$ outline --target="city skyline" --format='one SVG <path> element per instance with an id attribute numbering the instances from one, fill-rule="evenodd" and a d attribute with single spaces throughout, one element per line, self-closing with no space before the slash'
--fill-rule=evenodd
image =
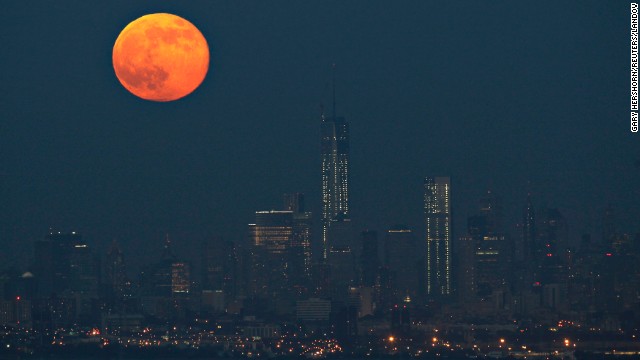
<path id="1" fill-rule="evenodd" d="M 331 71 L 335 62 L 337 111 L 349 121 L 351 135 L 350 204 L 354 228 L 380 228 L 403 222 L 419 233 L 422 227 L 421 180 L 429 174 L 447 174 L 457 181 L 453 206 L 463 220 L 454 223 L 456 233 L 464 231 L 464 217 L 475 210 L 476 199 L 489 188 L 505 198 L 505 224 L 517 224 L 523 197 L 530 191 L 537 206 L 561 208 L 570 225 L 571 242 L 576 243 L 583 232 L 599 233 L 600 212 L 610 203 L 616 208 L 620 226 L 631 226 L 638 213 L 637 141 L 629 131 L 626 112 L 628 52 L 626 40 L 626 5 L 591 1 L 578 8 L 568 3 L 533 7 L 504 1 L 492 4 L 373 3 L 366 6 L 336 2 L 304 4 L 293 2 L 277 7 L 254 3 L 216 4 L 200 0 L 182 4 L 131 2 L 42 4 L 35 9 L 12 0 L 3 14 L 2 39 L 10 56 L 3 58 L 1 160 L 3 172 L 0 242 L 18 256 L 3 255 L 3 260 L 21 263 L 31 255 L 20 244 L 40 240 L 49 228 L 80 231 L 104 249 L 116 238 L 125 251 L 146 260 L 152 255 L 140 250 L 161 241 L 167 231 L 184 248 L 197 249 L 201 239 L 217 234 L 234 242 L 241 237 L 253 211 L 278 207 L 283 192 L 305 192 L 309 211 L 321 215 L 319 176 L 318 119 L 321 104 L 331 104 Z M 148 12 L 174 12 L 193 22 L 211 43 L 211 69 L 201 87 L 187 98 L 171 104 L 150 104 L 123 92 L 110 63 L 111 48 L 120 30 L 130 21 Z M 525 19 L 514 15 L 525 12 L 531 15 Z"/>
<path id="2" fill-rule="evenodd" d="M 640 354 L 640 150 L 636 119 L 638 5 L 634 3 L 598 1 L 487 2 L 358 0 L 354 1 L 169 1 L 115 0 L 104 2 L 69 0 L 37 4 L 8 0 L 0 16 L 0 224 L 0 357 L 103 357 L 354 358 L 550 358 Z"/>

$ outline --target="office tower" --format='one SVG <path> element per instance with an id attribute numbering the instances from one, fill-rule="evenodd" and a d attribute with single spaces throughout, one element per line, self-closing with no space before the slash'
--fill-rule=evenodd
<path id="1" fill-rule="evenodd" d="M 457 265 L 457 275 L 458 277 L 457 290 L 459 298 L 462 302 L 472 302 L 476 295 L 476 270 L 475 268 L 476 240 L 472 235 L 461 236 L 458 240 Z"/>
<path id="2" fill-rule="evenodd" d="M 472 216 L 468 218 L 467 235 L 472 238 L 475 245 L 475 252 L 474 256 L 475 264 L 475 286 L 477 290 L 477 294 L 482 298 L 486 298 L 496 291 L 503 288 L 506 283 L 506 264 L 505 256 L 506 240 L 504 235 L 492 231 L 491 221 L 486 212 L 481 215 Z"/>
<path id="3" fill-rule="evenodd" d="M 167 233 L 164 240 L 162 255 L 159 261 L 143 268 L 140 277 L 140 300 L 143 313 L 152 315 L 162 319 L 184 319 L 187 308 L 190 307 L 191 293 L 191 263 L 180 260 L 173 252 L 171 240 Z"/>
<path id="4" fill-rule="evenodd" d="M 293 211 L 272 211 L 256 211 L 255 216 L 255 224 L 249 224 L 249 230 L 251 253 L 253 259 L 251 281 L 251 292 L 257 296 L 272 298 L 284 298 L 290 291 L 290 281 L 289 252 L 293 239 Z"/>
<path id="5" fill-rule="evenodd" d="M 325 260 L 329 267 L 330 280 L 329 278 L 330 290 L 331 298 L 342 300 L 347 296 L 348 288 L 355 285 L 358 279 L 358 273 L 356 267 L 356 260 L 358 257 L 354 243 L 355 239 L 351 220 L 341 214 L 332 220 L 327 232 L 328 242 L 327 246 L 328 252 Z"/>
<path id="6" fill-rule="evenodd" d="M 356 256 L 350 247 L 335 246 L 330 248 L 327 257 L 326 262 L 329 268 L 329 293 L 332 299 L 336 301 L 347 301 L 349 288 L 355 285 L 357 270 L 356 272 L 355 262 Z"/>
<path id="7" fill-rule="evenodd" d="M 563 257 L 569 246 L 568 241 L 568 231 L 566 219 L 564 217 L 557 208 L 546 209 L 543 215 L 541 227 L 539 235 L 540 241 L 543 247 L 543 257 Z"/>
<path id="8" fill-rule="evenodd" d="M 190 265 L 186 262 L 182 262 L 178 261 L 171 264 L 171 289 L 172 295 L 177 296 L 188 295 L 191 290 L 190 269 Z"/>
<path id="9" fill-rule="evenodd" d="M 485 218 L 486 228 L 486 232 L 490 234 L 497 234 L 503 232 L 502 225 L 503 211 L 501 198 L 491 190 L 487 190 L 486 194 L 479 200 L 479 207 L 480 215 Z"/>
<path id="10" fill-rule="evenodd" d="M 59 295 L 70 288 L 75 283 L 74 274 L 78 274 L 79 269 L 77 265 L 72 269 L 73 263 L 82 260 L 80 254 L 85 251 L 76 251 L 76 246 L 80 249 L 89 250 L 81 235 L 75 232 L 68 233 L 56 232 L 51 231 L 43 240 L 36 241 L 35 246 L 35 256 L 34 273 L 39 280 L 40 295 L 46 297 L 54 293 Z"/>
<path id="11" fill-rule="evenodd" d="M 392 286 L 395 295 L 394 297 L 396 302 L 401 301 L 408 296 L 415 299 L 418 294 L 418 283 L 419 277 L 418 264 L 419 258 L 416 240 L 411 230 L 404 226 L 394 226 L 386 232 L 384 251 L 385 259 L 385 264 L 390 271 Z"/>
<path id="12" fill-rule="evenodd" d="M 335 82 L 334 80 L 333 93 L 333 109 L 331 117 L 326 117 L 323 111 L 321 118 L 321 145 L 322 179 L 321 183 L 322 189 L 322 228 L 323 258 L 326 258 L 328 249 L 328 230 L 331 225 L 331 221 L 340 215 L 346 218 L 350 218 L 349 203 L 349 147 L 350 140 L 348 123 L 344 117 L 337 117 L 335 107 Z"/>
<path id="13" fill-rule="evenodd" d="M 144 297 L 151 297 L 170 298 L 172 294 L 172 264 L 178 261 L 172 250 L 170 238 L 168 234 L 167 234 L 164 241 L 162 254 L 160 260 L 153 264 L 144 267 L 141 273 L 140 285 L 141 287 L 141 295 Z"/>
<path id="14" fill-rule="evenodd" d="M 202 284 L 202 290 L 222 291 L 226 299 L 229 300 L 235 297 L 237 289 L 237 273 L 238 259 L 236 245 L 231 241 L 226 241 L 219 237 L 214 236 L 206 240 L 202 243 L 201 256 Z"/>
<path id="15" fill-rule="evenodd" d="M 378 272 L 380 265 L 378 245 L 377 232 L 370 230 L 366 230 L 361 233 L 360 238 L 361 242 L 360 269 L 361 269 L 361 284 L 366 287 L 374 287 L 378 276 Z"/>
<path id="16" fill-rule="evenodd" d="M 426 230 L 427 253 L 426 260 L 427 283 L 426 291 L 429 296 L 447 295 L 451 294 L 451 231 L 452 233 L 451 220 L 450 189 L 450 177 L 427 177 L 424 182 L 424 203 Z"/>
<path id="17" fill-rule="evenodd" d="M 566 220 L 557 208 L 552 208 L 544 210 L 540 217 L 542 221 L 539 227 L 538 237 L 538 241 L 541 246 L 542 250 L 539 255 L 540 275 L 538 280 L 544 285 L 553 283 L 564 282 L 567 275 L 567 255 L 569 255 L 568 232 L 568 228 Z"/>
<path id="18" fill-rule="evenodd" d="M 104 282 L 107 298 L 111 301 L 121 300 L 124 296 L 126 291 L 126 271 L 125 267 L 124 256 L 115 239 L 107 253 L 105 261 L 105 267 Z"/>
<path id="19" fill-rule="evenodd" d="M 521 255 L 516 258 L 520 261 L 530 262 L 534 260 L 536 252 L 536 235 L 535 212 L 531 199 L 531 195 L 528 193 L 526 204 L 523 211 L 522 231 L 521 236 L 522 240 L 520 246 L 521 251 L 520 252 Z"/>
<path id="20" fill-rule="evenodd" d="M 312 255 L 311 243 L 312 225 L 312 213 L 305 211 L 304 193 L 290 193 L 284 195 L 284 210 L 293 212 L 293 230 L 292 249 L 291 253 L 292 257 L 292 266 L 295 267 L 294 272 L 304 277 L 299 280 L 306 282 L 311 279 Z"/>
<path id="21" fill-rule="evenodd" d="M 76 243 L 73 247 L 70 256 L 70 284 L 69 289 L 74 294 L 81 294 L 88 297 L 97 298 L 98 292 L 99 262 L 98 258 L 94 255 L 89 246 L 85 243 Z"/>

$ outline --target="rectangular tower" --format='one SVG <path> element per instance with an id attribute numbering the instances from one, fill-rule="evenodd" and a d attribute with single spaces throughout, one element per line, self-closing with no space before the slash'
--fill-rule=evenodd
<path id="1" fill-rule="evenodd" d="M 450 177 L 427 177 L 424 182 L 424 202 L 426 231 L 427 253 L 426 260 L 427 270 L 427 294 L 431 296 L 446 295 L 450 295 L 452 290 L 451 283 L 451 232 Z"/>
<path id="2" fill-rule="evenodd" d="M 293 240 L 293 211 L 272 211 L 256 211 L 255 216 L 256 223 L 249 225 L 252 266 L 251 274 L 252 292 L 257 295 L 274 299 L 286 297 L 291 289 L 289 256 Z"/>

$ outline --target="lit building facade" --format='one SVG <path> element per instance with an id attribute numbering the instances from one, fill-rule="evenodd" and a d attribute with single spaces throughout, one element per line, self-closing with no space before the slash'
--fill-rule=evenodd
<path id="1" fill-rule="evenodd" d="M 427 177 L 424 182 L 424 203 L 426 230 L 427 256 L 426 257 L 426 289 L 427 295 L 433 296 L 444 295 L 450 295 L 452 290 L 451 279 L 451 240 L 452 238 L 450 193 L 451 189 L 450 177 Z"/>
<path id="2" fill-rule="evenodd" d="M 190 271 L 190 265 L 185 262 L 175 262 L 171 264 L 171 291 L 174 296 L 177 295 L 189 294 L 191 290 Z"/>
<path id="3" fill-rule="evenodd" d="M 327 256 L 328 229 L 335 218 L 340 215 L 345 218 L 349 218 L 349 147 L 350 140 L 349 131 L 349 125 L 345 118 L 335 116 L 335 105 L 333 117 L 326 117 L 322 114 L 321 131 L 322 192 L 322 225 L 323 259 Z"/>
<path id="4" fill-rule="evenodd" d="M 272 211 L 256 211 L 255 216 L 256 223 L 249 225 L 249 231 L 252 261 L 251 278 L 251 292 L 255 295 L 273 298 L 283 298 L 291 291 L 290 284 L 290 251 L 293 240 L 293 211 Z"/>

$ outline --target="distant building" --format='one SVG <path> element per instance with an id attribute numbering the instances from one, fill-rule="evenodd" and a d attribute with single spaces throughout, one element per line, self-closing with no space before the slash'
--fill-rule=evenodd
<path id="1" fill-rule="evenodd" d="M 328 321 L 330 316 L 331 310 L 331 301 L 323 299 L 315 298 L 309 298 L 311 299 L 297 301 L 296 306 L 296 314 L 297 320 L 302 321 Z"/>
<path id="2" fill-rule="evenodd" d="M 346 300 L 349 287 L 355 285 L 358 280 L 358 276 L 356 260 L 358 256 L 356 252 L 355 238 L 351 220 L 341 215 L 331 221 L 331 225 L 328 231 L 328 251 L 325 262 L 329 267 L 329 275 L 330 295 L 335 300 Z"/>
<path id="3" fill-rule="evenodd" d="M 521 236 L 520 255 L 515 258 L 519 261 L 532 262 L 537 254 L 536 247 L 536 225 L 535 210 L 532 203 L 530 194 L 529 194 L 523 210 L 523 219 Z"/>
<path id="4" fill-rule="evenodd" d="M 125 296 L 127 285 L 127 279 L 124 258 L 124 256 L 115 239 L 107 253 L 104 265 L 105 271 L 103 279 L 106 290 L 107 298 L 112 301 L 120 300 Z"/>
<path id="5" fill-rule="evenodd" d="M 173 253 L 169 236 L 165 237 L 163 252 L 160 261 L 145 267 L 141 273 L 140 280 L 140 298 L 142 310 L 145 314 L 152 315 L 162 319 L 171 319 L 175 320 L 184 319 L 187 309 L 191 307 L 192 294 L 191 288 L 192 284 L 191 273 L 191 266 L 189 262 L 179 260 Z"/>
<path id="6" fill-rule="evenodd" d="M 465 303 L 474 301 L 475 299 L 477 289 L 476 286 L 476 261 L 475 257 L 476 249 L 476 240 L 472 235 L 461 236 L 458 240 L 457 267 L 458 282 L 457 285 L 458 296 L 461 302 Z"/>
<path id="7" fill-rule="evenodd" d="M 506 237 L 502 231 L 502 208 L 500 198 L 489 189 L 479 201 L 479 215 L 470 216 L 467 220 L 467 234 L 473 241 L 475 247 L 474 260 L 474 283 L 477 295 L 482 299 L 487 299 L 495 293 L 495 296 L 500 296 L 506 288 L 509 275 L 507 271 L 510 258 L 510 248 Z"/>
<path id="8" fill-rule="evenodd" d="M 93 255 L 81 235 L 75 232 L 65 233 L 52 231 L 43 239 L 35 242 L 35 253 L 34 274 L 39 282 L 38 286 L 41 296 L 48 296 L 52 294 L 62 295 L 65 291 L 86 292 L 97 292 L 97 260 Z"/>
<path id="9" fill-rule="evenodd" d="M 99 258 L 92 252 L 90 247 L 83 239 L 81 235 L 75 232 L 68 233 L 56 232 L 51 231 L 45 238 L 35 243 L 35 262 L 33 268 L 33 274 L 37 282 L 38 294 L 38 299 L 45 299 L 55 297 L 67 300 L 68 304 L 72 302 L 68 299 L 73 299 L 73 312 L 67 320 L 84 323 L 94 321 L 93 305 L 98 297 L 100 266 Z"/>
<path id="10" fill-rule="evenodd" d="M 293 267 L 293 272 L 297 278 L 293 280 L 299 286 L 308 286 L 311 279 L 312 257 L 311 239 L 312 237 L 312 213 L 305 210 L 304 194 L 300 193 L 290 193 L 284 195 L 284 210 L 292 212 L 293 221 L 292 225 L 293 229 L 293 236 L 291 246 L 291 263 Z"/>
<path id="11" fill-rule="evenodd" d="M 182 294 L 186 295 L 190 293 L 191 289 L 191 274 L 190 267 L 189 263 L 183 262 L 173 262 L 171 266 L 171 291 L 173 295 L 177 295 Z"/>
<path id="12" fill-rule="evenodd" d="M 336 116 L 335 105 L 335 85 L 332 117 L 321 115 L 321 159 L 322 213 L 322 238 L 324 258 L 326 258 L 328 251 L 328 232 L 333 220 L 339 215 L 345 218 L 350 218 L 349 199 L 349 162 L 350 142 L 349 125 L 345 118 Z"/>
<path id="13" fill-rule="evenodd" d="M 452 229 L 451 222 L 451 182 L 449 177 L 427 177 L 424 182 L 424 203 L 426 230 L 426 241 L 427 245 L 426 268 L 427 277 L 426 291 L 429 296 L 450 295 L 452 291 L 451 252 Z"/>
<path id="14" fill-rule="evenodd" d="M 225 298 L 229 301 L 237 296 L 238 284 L 238 249 L 232 241 L 226 241 L 219 237 L 211 237 L 202 242 L 201 253 L 201 282 L 203 290 L 219 290 L 224 292 Z"/>
<path id="15" fill-rule="evenodd" d="M 360 234 L 361 247 L 360 258 L 361 280 L 362 285 L 368 287 L 372 287 L 376 285 L 377 278 L 380 265 L 377 232 L 370 230 L 365 230 Z"/>
<path id="16" fill-rule="evenodd" d="M 249 232 L 252 262 L 251 277 L 251 291 L 253 295 L 270 298 L 276 303 L 290 297 L 293 291 L 291 287 L 290 254 L 293 241 L 293 211 L 272 211 L 256 211 L 255 216 L 255 224 L 249 224 Z"/>
<path id="17" fill-rule="evenodd" d="M 392 279 L 392 285 L 395 294 L 394 301 L 400 301 L 407 296 L 415 299 L 418 295 L 419 286 L 418 282 L 420 277 L 418 266 L 420 260 L 418 250 L 416 239 L 412 231 L 404 226 L 398 225 L 386 231 L 385 246 L 385 264 L 389 269 Z"/>

